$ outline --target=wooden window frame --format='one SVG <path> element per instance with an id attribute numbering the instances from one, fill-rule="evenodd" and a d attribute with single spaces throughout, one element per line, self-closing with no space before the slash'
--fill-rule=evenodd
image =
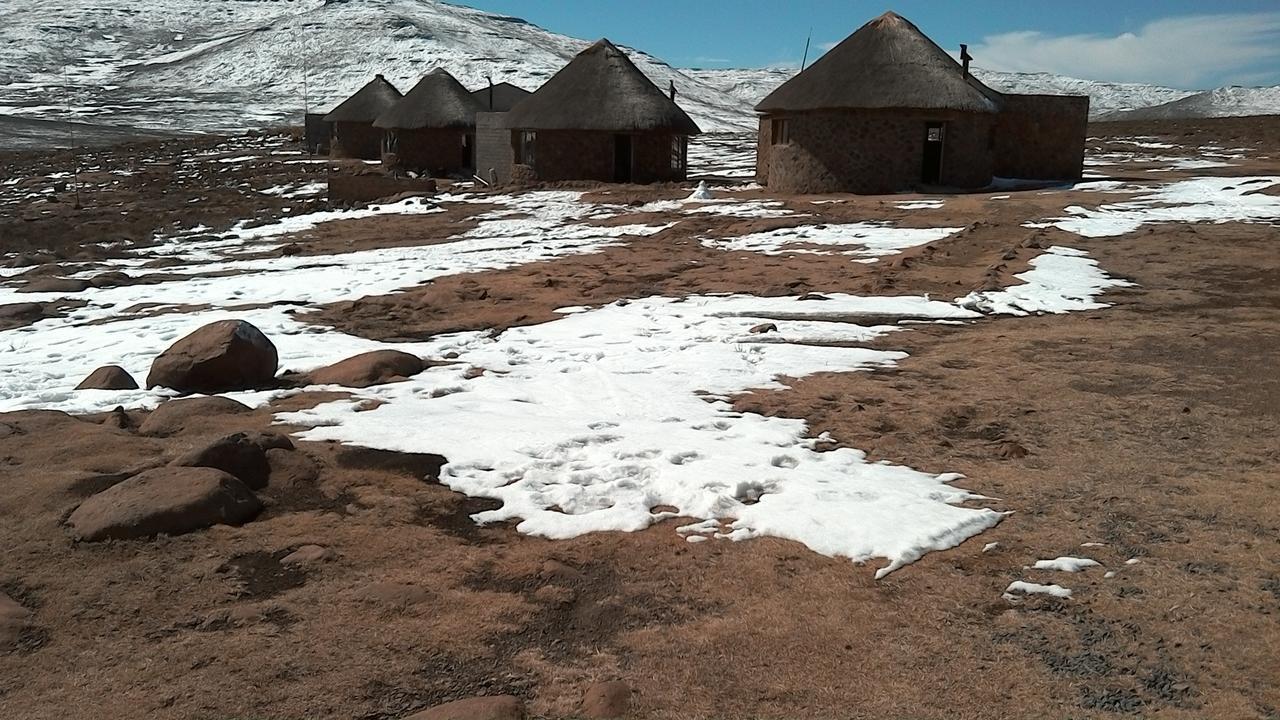
<path id="1" fill-rule="evenodd" d="M 789 118 L 781 117 L 783 118 L 773 118 L 771 121 L 770 134 L 770 145 L 786 145 L 791 143 L 790 135 Z"/>

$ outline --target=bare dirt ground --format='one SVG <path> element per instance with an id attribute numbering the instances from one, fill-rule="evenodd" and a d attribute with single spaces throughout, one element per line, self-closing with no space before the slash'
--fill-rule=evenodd
<path id="1" fill-rule="evenodd" d="M 902 197 L 784 198 L 813 218 L 690 218 L 666 232 L 603 250 L 496 271 L 449 276 L 395 294 L 330 304 L 307 319 L 369 338 L 395 340 L 548 321 L 556 308 L 647 296 L 723 292 L 790 295 L 812 292 L 927 293 L 944 299 L 1012 282 L 1041 248 L 1058 243 L 1088 251 L 1107 272 L 1136 284 L 1106 295 L 1108 310 L 912 327 L 878 343 L 911 354 L 893 370 L 808 376 L 779 391 L 744 393 L 735 400 L 738 410 L 796 418 L 873 458 L 936 473 L 955 471 L 1008 516 L 999 526 L 876 581 L 872 570 L 777 539 L 689 544 L 673 531 L 677 519 L 637 533 L 596 533 L 557 542 L 521 535 L 508 526 L 477 527 L 467 516 L 493 504 L 459 495 L 432 481 L 445 458 L 303 442 L 260 494 L 268 509 L 253 522 L 156 540 L 73 543 L 61 523 L 84 497 L 218 435 L 272 426 L 272 414 L 334 397 L 305 393 L 244 414 L 201 414 L 167 437 L 139 435 L 140 411 L 121 429 L 117 418 L 32 411 L 0 415 L 0 588 L 32 618 L 0 657 L 0 717 L 299 718 L 397 719 L 434 704 L 472 695 L 510 693 L 524 698 L 535 717 L 575 717 L 584 687 L 597 680 L 623 679 L 636 691 L 630 718 L 1280 718 L 1280 503 L 1280 373 L 1280 256 L 1276 226 L 1264 224 L 1157 224 L 1117 237 L 1091 239 L 1021 223 L 1115 200 L 1086 192 L 1025 190 L 950 196 L 939 209 L 901 210 Z M 1135 136 L 1185 147 L 1206 144 L 1247 150 L 1230 167 L 1152 174 L 1143 162 L 1092 167 L 1107 176 L 1144 181 L 1206 175 L 1280 174 L 1280 121 L 1269 119 L 1093 127 L 1090 156 L 1132 151 Z M 845 256 L 732 252 L 704 247 L 698 237 L 855 219 L 966 229 L 944 240 L 862 265 Z M 198 219 L 218 230 L 238 218 L 278 215 L 299 203 L 249 190 L 211 190 L 218 167 L 207 160 L 186 187 L 149 175 L 114 194 L 147 217 L 126 225 L 139 244 L 193 194 L 225 199 Z M 334 224 L 294 239 L 312 252 L 422 242 L 472 222 L 456 213 Z M 95 232 L 59 212 L 16 221 L 42 198 L 5 206 L 4 249 L 72 256 Z M 1070 586 L 1072 598 L 1002 599 L 1006 585 L 1020 579 Z M 593 199 L 635 203 L 687 194 L 687 189 L 601 188 Z M 1023 569 L 1036 559 L 1087 555 L 1106 565 L 1077 574 Z M 226 185 L 276 186 L 285 181 L 230 162 Z M 280 559 L 309 543 L 331 549 L 330 559 L 283 566 Z M 5 172 L 38 166 L 47 155 L 5 159 Z M 122 148 L 100 158 L 106 168 L 141 152 Z M 301 184 L 310 175 L 276 163 L 273 171 Z"/>

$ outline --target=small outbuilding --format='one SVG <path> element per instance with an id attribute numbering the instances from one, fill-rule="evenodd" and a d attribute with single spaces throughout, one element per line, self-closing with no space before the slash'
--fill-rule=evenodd
<path id="1" fill-rule="evenodd" d="M 384 131 L 382 151 L 385 159 L 394 154 L 397 167 L 442 177 L 464 173 L 470 176 L 475 166 L 475 118 L 484 106 L 445 69 L 436 68 L 424 76 L 417 85 L 374 121 L 373 126 Z"/>
<path id="2" fill-rule="evenodd" d="M 514 178 L 526 181 L 596 180 L 606 182 L 637 182 L 680 181 L 686 178 L 687 142 L 701 130 L 674 101 L 674 87 L 669 96 L 644 75 L 621 50 L 604 38 L 583 51 L 537 90 L 505 113 L 481 113 L 477 118 L 479 175 L 503 184 Z"/>
<path id="3" fill-rule="evenodd" d="M 401 93 L 380 74 L 325 116 L 322 121 L 332 124 L 330 152 L 333 157 L 380 160 L 382 145 L 382 130 L 374 127 L 373 122 L 402 98 Z"/>
<path id="4" fill-rule="evenodd" d="M 968 72 L 969 56 L 962 45 L 962 66 L 906 19 L 890 11 L 863 26 L 806 69 L 776 89 L 755 107 L 760 114 L 756 179 L 776 191 L 798 193 L 852 192 L 885 193 L 934 186 L 977 188 L 989 185 L 994 175 L 1051 180 L 1074 180 L 1081 177 L 1088 110 L 1088 97 L 1005 95 L 985 86 Z"/>
<path id="5" fill-rule="evenodd" d="M 531 92 L 507 82 L 501 82 L 473 91 L 472 95 L 482 103 L 485 111 L 494 112 L 506 112 L 511 110 L 516 104 L 529 96 Z"/>

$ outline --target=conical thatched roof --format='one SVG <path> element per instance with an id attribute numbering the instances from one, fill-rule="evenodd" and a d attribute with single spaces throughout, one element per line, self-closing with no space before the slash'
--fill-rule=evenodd
<path id="1" fill-rule="evenodd" d="M 475 114 L 486 108 L 458 81 L 443 68 L 436 68 L 427 74 L 407 93 L 374 121 L 374 126 L 381 128 L 411 129 L 432 128 L 460 128 L 475 127 Z"/>
<path id="2" fill-rule="evenodd" d="M 325 116 L 324 120 L 328 122 L 372 122 L 389 109 L 402 97 L 400 92 L 380 74 Z"/>
<path id="3" fill-rule="evenodd" d="M 485 111 L 505 112 L 510 110 L 519 102 L 530 95 L 530 92 L 507 82 L 502 82 L 492 86 L 492 97 L 490 93 L 490 88 L 486 86 L 470 93 L 483 104 Z M 489 106 L 492 98 L 492 107 Z"/>
<path id="4" fill-rule="evenodd" d="M 909 21 L 893 12 L 888 12 L 864 25 L 805 70 L 776 89 L 754 108 L 761 112 L 854 108 L 899 108 L 946 109 L 980 112 L 997 112 L 999 94 L 964 73 L 960 65 Z"/>
<path id="5" fill-rule="evenodd" d="M 624 53 L 606 39 L 602 39 L 579 54 L 535 92 L 515 106 L 508 115 L 507 123 L 510 128 L 599 130 L 616 132 L 666 130 L 681 134 L 696 134 L 701 131 L 685 112 L 637 68 Z"/>

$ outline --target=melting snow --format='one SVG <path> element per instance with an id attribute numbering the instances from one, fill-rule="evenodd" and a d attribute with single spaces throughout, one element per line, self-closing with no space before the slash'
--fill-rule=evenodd
<path id="1" fill-rule="evenodd" d="M 1004 595 L 1005 599 L 1013 599 L 1019 594 L 1027 595 L 1034 594 L 1045 594 L 1060 598 L 1069 598 L 1073 595 L 1071 590 L 1055 584 L 1040 584 L 1023 581 L 1013 581 L 1006 589 Z"/>
<path id="2" fill-rule="evenodd" d="M 704 246 L 731 251 L 745 251 L 771 255 L 808 254 L 824 255 L 843 254 L 864 257 L 873 257 L 892 254 L 908 248 L 923 245 L 952 235 L 962 228 L 900 228 L 881 223 L 857 223 L 822 225 L 810 225 L 778 229 L 725 238 L 703 238 L 701 242 Z M 804 245 L 820 245 L 831 249 L 800 247 Z"/>
<path id="3" fill-rule="evenodd" d="M 1099 268 L 1097 262 L 1089 258 L 1083 251 L 1053 245 L 1043 254 L 1030 261 L 1031 270 L 1015 275 L 1023 284 L 996 291 L 971 293 L 958 301 L 962 306 L 988 313 L 1023 315 L 1038 313 L 1059 313 L 1104 308 L 1110 306 L 1095 299 L 1098 294 L 1109 288 L 1132 286 L 1129 282 L 1111 277 Z"/>
<path id="4" fill-rule="evenodd" d="M 1051 560 L 1039 560 L 1033 565 L 1033 569 L 1061 571 L 1073 573 L 1081 571 L 1090 567 L 1097 567 L 1102 565 L 1098 562 L 1092 559 L 1064 556 Z"/>

